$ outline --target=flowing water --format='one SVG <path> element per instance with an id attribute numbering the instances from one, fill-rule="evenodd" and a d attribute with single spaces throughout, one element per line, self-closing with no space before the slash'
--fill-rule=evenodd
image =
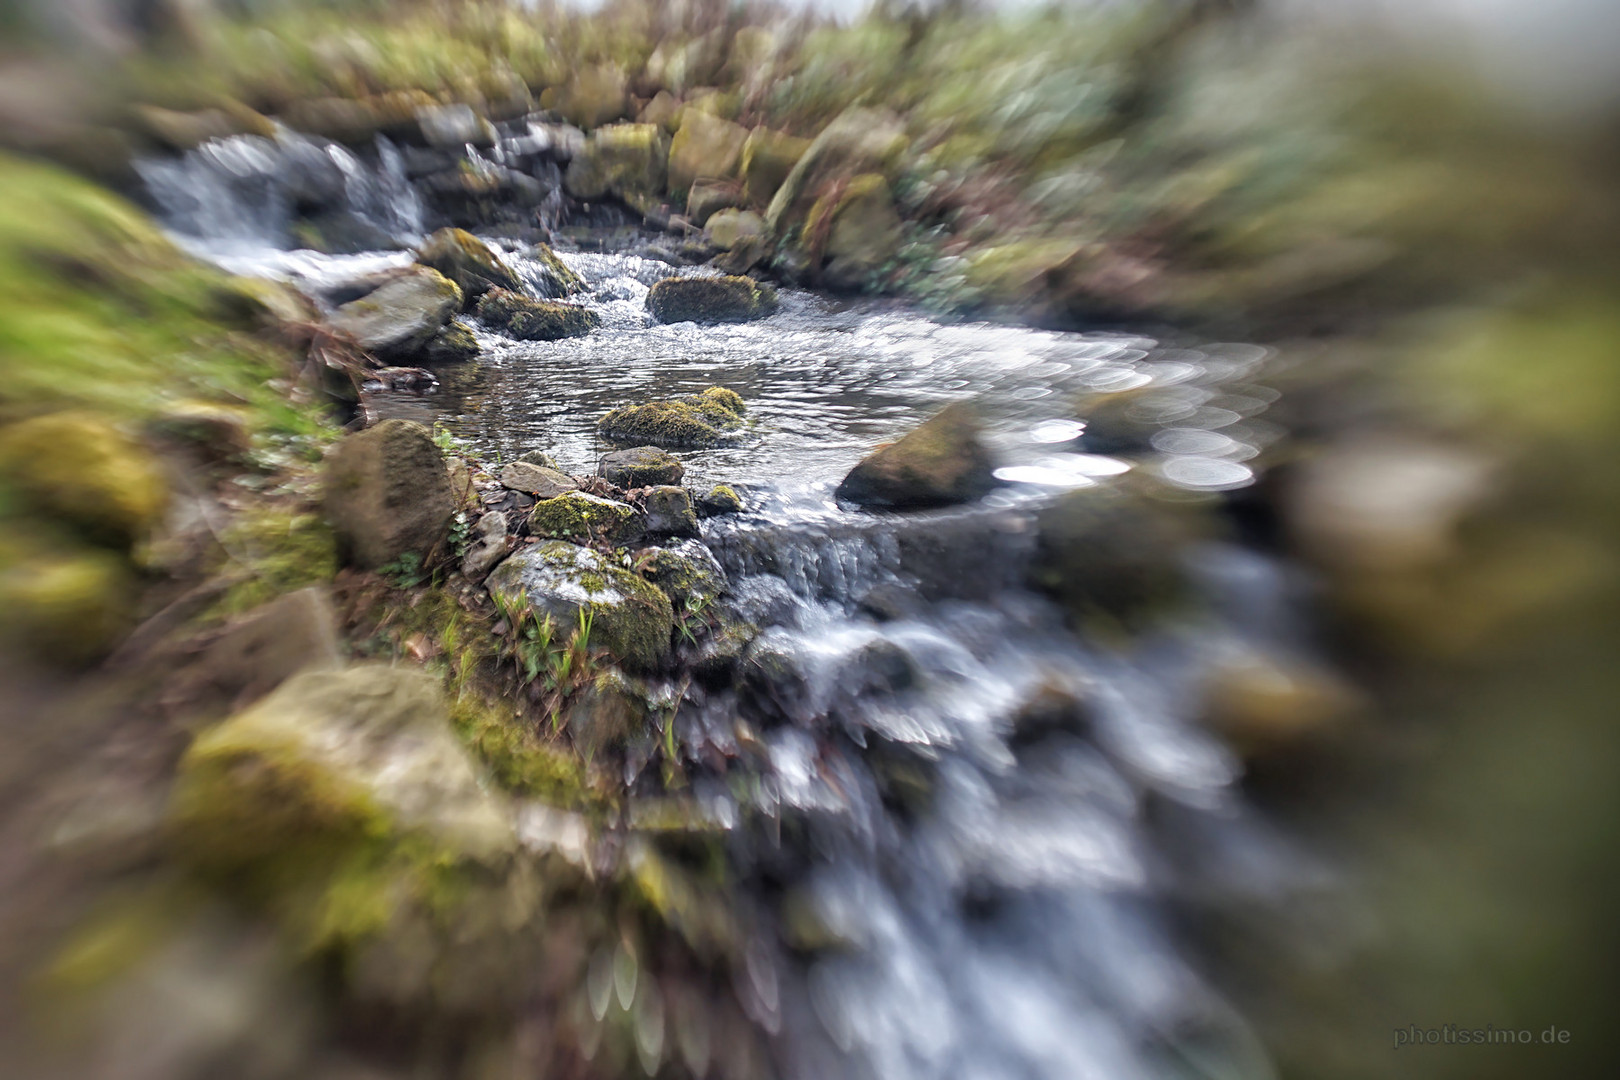
<path id="1" fill-rule="evenodd" d="M 723 384 L 745 397 L 754 426 L 738 447 L 681 453 L 692 487 L 728 482 L 744 495 L 743 515 L 706 521 L 703 538 L 729 574 L 729 609 L 764 628 L 735 684 L 686 686 L 675 728 L 698 806 L 731 835 L 731 872 L 751 911 L 751 944 L 735 981 L 751 1017 L 773 1036 L 779 1070 L 790 1077 L 993 1080 L 1269 1075 L 1265 1059 L 1206 976 L 1176 914 L 1210 897 L 1275 910 L 1321 879 L 1316 865 L 1244 802 L 1238 758 L 1197 723 L 1199 681 L 1213 661 L 1242 647 L 1298 647 L 1297 607 L 1286 571 L 1266 557 L 1230 544 L 1198 545 L 1184 556 L 1210 602 L 1202 614 L 1123 650 L 1071 633 L 1056 605 L 1024 587 L 1036 509 L 1060 493 L 1144 470 L 1190 490 L 1231 490 L 1253 480 L 1248 461 L 1283 433 L 1263 417 L 1276 394 L 1263 385 L 1264 350 L 1244 344 L 1170 345 L 1140 334 L 1059 333 L 987 324 L 943 324 L 906 307 L 785 290 L 778 314 L 740 326 L 655 325 L 643 308 L 648 285 L 681 269 L 638 255 L 566 253 L 603 325 L 589 336 L 552 343 L 520 343 L 479 328 L 482 357 L 458 369 L 440 369 L 437 391 L 372 396 L 372 412 L 434 420 L 488 456 L 547 450 L 570 472 L 589 472 L 602 451 L 594 423 L 610 407 Z M 957 399 L 978 402 L 1006 485 L 973 506 L 905 516 L 840 508 L 832 489 L 864 454 Z M 312 286 L 409 258 L 399 253 L 334 258 L 255 245 L 254 184 L 206 183 L 179 172 L 264 176 L 264 147 L 249 144 L 151 171 L 156 196 L 187 241 L 233 269 L 276 274 Z M 1138 388 L 1142 452 L 1128 459 L 1090 452 L 1074 404 L 1084 393 Z M 408 201 L 377 218 L 405 234 L 416 220 Z M 368 184 L 389 185 L 387 158 Z M 350 201 L 375 207 L 369 187 Z"/>

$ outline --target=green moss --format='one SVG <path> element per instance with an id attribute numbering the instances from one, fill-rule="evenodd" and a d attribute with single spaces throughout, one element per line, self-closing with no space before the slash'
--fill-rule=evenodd
<path id="1" fill-rule="evenodd" d="M 690 321 L 702 324 L 741 322 L 771 314 L 779 306 L 775 289 L 744 276 L 666 278 L 649 288 L 646 305 L 659 321 L 667 323 Z"/>
<path id="2" fill-rule="evenodd" d="M 569 492 L 557 497 L 537 501 L 530 514 L 529 523 L 531 534 L 551 538 L 619 541 L 633 537 L 637 515 L 635 509 L 628 505 L 576 492 Z"/>
<path id="3" fill-rule="evenodd" d="M 598 421 L 598 431 L 602 436 L 615 442 L 685 448 L 722 446 L 732 443 L 745 424 L 743 414 L 746 409 L 739 395 L 721 387 L 712 387 L 699 394 L 666 401 L 655 401 L 611 410 Z"/>
<path id="4" fill-rule="evenodd" d="M 506 705 L 493 704 L 470 692 L 452 704 L 451 719 L 459 736 L 488 769 L 493 780 L 505 790 L 521 796 L 537 798 L 552 805 L 573 809 L 594 808 L 600 799 L 588 788 L 583 765 L 573 752 L 559 745 L 547 744 Z"/>
<path id="5" fill-rule="evenodd" d="M 564 296 L 583 291 L 586 283 L 580 276 L 564 264 L 549 245 L 537 242 L 524 252 L 525 257 L 541 264 L 553 298 Z"/>
<path id="6" fill-rule="evenodd" d="M 114 553 L 80 544 L 65 536 L 15 526 L 0 542 L 0 608 L 5 614 L 0 631 L 9 642 L 42 659 L 72 666 L 103 657 L 132 625 L 137 583 L 126 561 Z"/>
<path id="7" fill-rule="evenodd" d="M 491 289 L 479 302 L 476 310 L 477 316 L 490 326 L 500 329 L 520 340 L 537 340 L 546 341 L 587 334 L 600 325 L 600 318 L 595 311 L 572 304 L 528 299 L 505 289 Z"/>
<path id="8" fill-rule="evenodd" d="M 339 564 L 335 536 L 323 517 L 310 511 L 273 505 L 247 511 L 230 525 L 221 537 L 227 559 L 223 572 L 241 574 L 245 579 L 227 593 L 219 608 L 223 614 L 235 614 L 248 610 L 270 599 L 308 585 L 328 582 L 335 577 Z"/>
<path id="9" fill-rule="evenodd" d="M 492 287 L 513 290 L 521 289 L 522 284 L 515 272 L 487 245 L 469 232 L 455 228 L 445 228 L 433 233 L 415 253 L 416 261 L 437 271 L 456 284 L 469 301 Z"/>
<path id="10" fill-rule="evenodd" d="M 167 484 L 156 461 L 143 447 L 100 417 L 80 411 L 64 411 L 37 417 L 0 429 L 0 464 L 14 489 L 27 498 L 38 512 L 69 525 L 91 540 L 126 548 L 151 530 L 158 522 L 168 500 Z"/>

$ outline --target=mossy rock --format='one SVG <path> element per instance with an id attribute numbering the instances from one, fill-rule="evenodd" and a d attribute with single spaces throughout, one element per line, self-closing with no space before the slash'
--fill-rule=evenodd
<path id="1" fill-rule="evenodd" d="M 835 490 L 838 498 L 865 506 L 898 509 L 924 508 L 972 501 L 989 492 L 996 485 L 993 460 L 981 440 L 979 424 L 972 407 L 958 402 L 948 406 L 896 442 L 874 451 L 853 468 Z"/>
<path id="2" fill-rule="evenodd" d="M 192 447 L 211 459 L 228 460 L 240 457 L 251 449 L 253 417 L 249 410 L 237 405 L 191 399 L 176 402 L 168 406 L 150 423 L 148 430 L 160 437 Z"/>
<path id="3" fill-rule="evenodd" d="M 727 179 L 737 177 L 744 144 L 749 136 L 746 128 L 693 107 L 683 109 L 679 127 L 671 142 L 668 159 L 668 181 L 670 190 L 677 193 L 689 190 L 694 182 L 700 178 Z"/>
<path id="4" fill-rule="evenodd" d="M 432 233 L 415 252 L 416 262 L 435 270 L 456 284 L 463 294 L 463 305 L 466 309 L 491 288 L 497 287 L 512 290 L 520 290 L 523 284 L 515 271 L 485 243 L 469 232 L 456 228 L 444 228 Z"/>
<path id="5" fill-rule="evenodd" d="M 718 180 L 700 180 L 693 183 L 688 191 L 686 202 L 686 216 L 691 223 L 700 227 L 705 226 L 711 217 L 722 210 L 741 207 L 744 203 L 745 196 L 740 187 L 734 182 Z"/>
<path id="6" fill-rule="evenodd" d="M 563 744 L 549 745 L 538 738 L 532 725 L 515 716 L 510 702 L 488 703 L 467 692 L 451 705 L 451 720 L 463 743 L 481 760 L 494 782 L 502 789 L 524 797 L 537 798 L 556 806 L 575 808 L 590 802 L 585 777 L 579 758 Z"/>
<path id="7" fill-rule="evenodd" d="M 400 362 L 416 359 L 462 307 L 463 299 L 460 288 L 447 277 L 426 266 L 414 266 L 392 277 L 367 295 L 339 306 L 327 320 L 328 326 L 383 361 Z"/>
<path id="8" fill-rule="evenodd" d="M 477 307 L 477 316 L 488 325 L 520 340 L 548 341 L 588 334 L 600 325 L 600 318 L 596 312 L 580 306 L 552 301 L 533 300 L 503 289 L 491 289 L 480 301 Z"/>
<path id="9" fill-rule="evenodd" d="M 646 124 L 615 124 L 596 129 L 570 163 L 564 178 L 564 189 L 576 198 L 592 201 L 612 195 L 639 209 L 648 209 L 665 190 L 669 138 L 660 126 Z"/>
<path id="10" fill-rule="evenodd" d="M 698 520 L 693 508 L 690 494 L 685 488 L 671 485 L 659 485 L 647 489 L 641 499 L 641 507 L 645 517 L 646 532 L 656 535 L 695 537 L 699 535 Z"/>
<path id="11" fill-rule="evenodd" d="M 696 500 L 696 510 L 702 516 L 707 517 L 720 516 L 739 513 L 743 507 L 742 501 L 733 488 L 727 485 L 717 484 Z"/>
<path id="12" fill-rule="evenodd" d="M 645 695 L 621 672 L 610 668 L 602 672 L 582 691 L 571 700 L 565 714 L 566 724 L 574 745 L 588 760 L 602 753 L 621 750 L 631 739 L 645 732 L 650 711 Z"/>
<path id="13" fill-rule="evenodd" d="M 688 539 L 670 547 L 657 549 L 642 572 L 668 596 L 677 612 L 707 609 L 729 586 L 729 581 L 723 569 L 707 547 L 695 539 Z"/>
<path id="14" fill-rule="evenodd" d="M 801 226 L 812 205 L 830 185 L 866 173 L 893 175 L 909 143 L 902 120 L 890 110 L 851 106 L 826 126 L 797 160 L 772 198 L 765 216 L 774 236 L 782 237 Z"/>
<path id="15" fill-rule="evenodd" d="M 328 458 L 325 480 L 324 507 L 346 557 L 363 568 L 374 569 L 409 554 L 426 561 L 445 537 L 455 505 L 445 462 L 428 429 L 411 421 L 392 419 L 342 440 Z"/>
<path id="16" fill-rule="evenodd" d="M 880 174 L 866 172 L 832 188 L 811 207 L 802 232 L 810 259 L 824 262 L 821 273 L 823 283 L 833 290 L 858 291 L 867 286 L 878 272 L 893 261 L 899 250 L 902 226 L 886 179 Z"/>
<path id="17" fill-rule="evenodd" d="M 481 352 L 481 348 L 472 330 L 464 323 L 458 320 L 448 324 L 426 345 L 421 357 L 424 363 L 431 365 L 440 365 L 462 363 L 475 359 Z"/>
<path id="18" fill-rule="evenodd" d="M 630 100 L 626 73 L 619 65 L 610 63 L 600 63 L 581 68 L 563 85 L 548 88 L 541 96 L 542 107 L 554 110 L 570 123 L 583 129 L 590 130 L 623 118 L 627 114 Z"/>
<path id="19" fill-rule="evenodd" d="M 668 598 L 652 584 L 610 562 L 596 551 L 553 539 L 523 549 L 497 566 L 486 583 L 491 592 L 510 604 L 526 602 L 537 615 L 550 618 L 564 631 L 577 625 L 583 613 L 591 619 L 590 645 L 602 647 L 631 668 L 646 669 L 656 667 L 669 651 L 674 616 Z"/>
<path id="20" fill-rule="evenodd" d="M 9 486 L 39 513 L 70 526 L 94 542 L 127 549 L 159 524 L 170 496 L 161 466 L 146 449 L 101 416 L 79 411 L 62 411 L 28 419 L 0 428 L 0 466 Z"/>
<path id="21" fill-rule="evenodd" d="M 603 457 L 598 466 L 597 474 L 616 486 L 627 489 L 678 483 L 684 475 L 684 467 L 678 459 L 656 446 L 641 446 L 609 453 Z"/>
<path id="22" fill-rule="evenodd" d="M 748 203 L 758 207 L 766 207 L 799 160 L 811 146 L 811 140 L 796 137 L 764 127 L 755 127 L 743 146 L 740 166 Z"/>
<path id="23" fill-rule="evenodd" d="M 709 244 L 721 250 L 730 251 L 747 242 L 763 242 L 766 236 L 766 229 L 762 216 L 752 211 L 727 209 L 716 212 L 709 218 L 704 230 L 704 237 Z"/>
<path id="24" fill-rule="evenodd" d="M 712 387 L 702 393 L 665 401 L 657 401 L 610 410 L 598 423 L 598 432 L 605 438 L 615 442 L 682 448 L 708 448 L 735 444 L 746 423 L 741 398 L 726 388 Z"/>
<path id="25" fill-rule="evenodd" d="M 126 561 L 108 550 L 63 543 L 60 538 L 29 535 L 0 540 L 0 610 L 4 611 L 0 634 L 10 644 L 42 660 L 71 667 L 92 662 L 106 655 L 132 626 L 138 585 Z"/>
<path id="26" fill-rule="evenodd" d="M 777 309 L 778 299 L 774 289 L 745 276 L 723 276 L 719 277 L 682 277 L 663 279 L 649 289 L 646 306 L 661 323 L 674 323 L 689 321 L 704 325 L 747 321 L 771 314 Z"/>
<path id="27" fill-rule="evenodd" d="M 568 491 L 562 494 L 536 502 L 529 516 L 529 529 L 534 536 L 589 541 L 605 541 L 617 545 L 627 544 L 640 538 L 644 531 L 642 515 L 632 506 L 579 491 Z"/>
<path id="28" fill-rule="evenodd" d="M 586 284 L 583 278 L 563 263 L 550 246 L 542 242 L 533 244 L 522 253 L 524 275 L 529 284 L 544 298 L 559 299 L 585 290 Z"/>

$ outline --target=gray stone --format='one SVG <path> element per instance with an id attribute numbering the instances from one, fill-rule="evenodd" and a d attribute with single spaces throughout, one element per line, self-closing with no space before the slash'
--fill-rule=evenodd
<path id="1" fill-rule="evenodd" d="M 836 497 L 865 506 L 901 509 L 948 505 L 976 500 L 995 486 L 993 459 L 981 441 L 978 421 L 969 405 L 953 403 L 897 441 L 868 455 L 843 479 L 836 492 Z"/>
<path id="2" fill-rule="evenodd" d="M 340 306 L 327 320 L 329 329 L 352 340 L 363 349 L 388 362 L 411 359 L 424 349 L 462 307 L 462 293 L 453 282 L 430 268 L 417 266 L 394 276 L 368 294 Z"/>
<path id="3" fill-rule="evenodd" d="M 519 460 L 508 464 L 501 470 L 500 481 L 506 488 L 534 495 L 542 499 L 550 499 L 578 489 L 578 485 L 570 477 L 554 468 Z"/>
<path id="4" fill-rule="evenodd" d="M 494 145 L 497 135 L 493 125 L 467 104 L 423 106 L 416 111 L 416 118 L 423 140 L 431 147 L 438 149 L 459 150 L 468 145 L 486 147 Z"/>
<path id="5" fill-rule="evenodd" d="M 492 511 L 480 517 L 474 529 L 472 542 L 469 546 L 462 562 L 462 574 L 469 578 L 477 578 L 488 572 L 505 554 L 507 549 L 508 519 L 502 511 Z"/>
<path id="6" fill-rule="evenodd" d="M 651 583 L 615 565 L 595 551 L 555 539 L 526 547 L 497 566 L 486 582 L 489 590 L 509 604 L 526 603 L 538 616 L 551 618 L 561 633 L 570 632 L 586 614 L 591 624 L 590 644 L 605 648 L 624 664 L 641 669 L 655 667 L 668 652 L 674 616 L 668 598 Z"/>
<path id="7" fill-rule="evenodd" d="M 641 502 L 647 531 L 654 534 L 694 537 L 699 535 L 697 516 L 693 509 L 690 494 L 682 487 L 670 485 L 660 485 L 648 488 Z"/>
<path id="8" fill-rule="evenodd" d="M 644 446 L 608 453 L 602 458 L 596 473 L 617 486 L 625 489 L 647 486 L 677 484 L 684 474 L 684 467 L 677 458 L 657 447 Z"/>
<path id="9" fill-rule="evenodd" d="M 329 455 L 325 475 L 325 510 L 345 556 L 356 565 L 373 569 L 410 552 L 425 560 L 443 540 L 456 504 L 445 463 L 427 427 L 395 418 L 343 439 Z"/>

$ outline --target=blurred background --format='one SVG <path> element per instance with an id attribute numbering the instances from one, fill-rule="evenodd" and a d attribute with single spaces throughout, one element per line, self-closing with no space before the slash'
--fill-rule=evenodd
<path id="1" fill-rule="evenodd" d="M 1318 0 L 1117 0 L 1067 4 L 393 0 L 0 0 L 0 876 L 0 1072 L 21 1077 L 973 1076 L 1488 1077 L 1612 1075 L 1616 986 L 1620 460 L 1620 9 L 1597 0 L 1322 3 Z M 716 383 L 754 403 L 761 442 L 686 462 L 694 477 L 739 485 L 745 514 L 701 526 L 753 634 L 791 625 L 804 639 L 719 662 L 681 646 L 617 698 L 583 638 L 523 655 L 524 627 L 457 565 L 359 565 L 324 485 L 334 445 L 387 415 L 424 420 L 444 454 L 482 478 L 535 445 L 594 469 L 600 409 Z M 575 343 L 516 343 L 477 308 L 470 367 L 419 361 L 434 395 L 393 393 L 407 359 L 379 360 L 332 322 L 441 227 L 469 230 L 517 268 L 510 286 L 590 307 L 602 328 Z M 981 395 L 989 446 L 1017 466 L 977 515 L 855 526 L 832 486 L 862 455 L 968 391 Z M 647 329 L 640 299 L 655 280 L 705 266 L 774 283 L 783 309 L 752 330 Z M 918 634 L 969 652 L 1000 702 L 932 745 L 848 716 L 946 716 Z M 1047 443 L 1131 466 L 1117 501 L 1051 482 Z M 446 695 L 417 749 L 399 748 L 400 720 L 353 722 L 416 678 Z M 1153 738 L 1182 780 L 1206 754 L 1226 778 L 1193 795 L 1118 748 Z M 1081 825 L 1108 806 L 1140 877 L 1122 887 Z M 1403 1042 L 1443 1026 L 1533 1032 L 1531 1045 Z M 282 682 L 369 661 L 395 674 L 375 685 Z M 861 674 L 812 664 L 859 630 Z M 754 578 L 773 578 L 792 602 L 743 604 Z M 883 675 L 870 639 L 908 656 L 905 679 Z M 789 731 L 809 732 L 811 765 L 788 765 Z M 1072 739 L 1030 755 L 1028 725 Z M 882 607 L 870 565 L 905 587 Z"/>

